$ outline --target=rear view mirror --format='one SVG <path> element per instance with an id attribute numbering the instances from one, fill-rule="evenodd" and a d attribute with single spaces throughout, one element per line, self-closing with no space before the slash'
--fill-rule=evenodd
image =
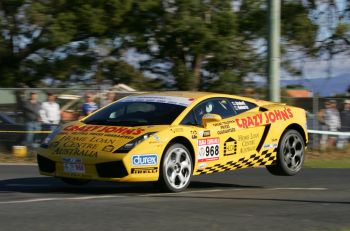
<path id="1" fill-rule="evenodd" d="M 220 115 L 216 114 L 206 114 L 204 115 L 203 115 L 202 119 L 202 123 L 204 127 L 207 127 L 207 124 L 213 122 L 218 122 L 222 120 L 222 117 Z"/>

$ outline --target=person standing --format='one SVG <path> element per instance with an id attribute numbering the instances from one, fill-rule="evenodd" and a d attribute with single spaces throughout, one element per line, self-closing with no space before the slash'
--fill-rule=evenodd
<path id="1" fill-rule="evenodd" d="M 85 102 L 82 106 L 82 112 L 83 116 L 86 116 L 92 113 L 92 112 L 97 110 L 98 108 L 97 104 L 93 101 L 93 95 L 90 93 L 86 93 L 85 96 Z"/>
<path id="2" fill-rule="evenodd" d="M 350 132 L 350 99 L 346 99 L 348 100 L 344 100 L 344 108 L 341 112 L 340 114 L 341 122 L 341 127 L 340 131 L 343 132 Z M 347 144 L 349 137 L 350 136 L 345 135 L 341 135 L 339 138 L 339 142 L 337 143 L 337 147 L 340 149 L 344 149 Z"/>
<path id="3" fill-rule="evenodd" d="M 47 94 L 47 101 L 42 103 L 40 113 L 42 119 L 42 123 L 45 124 L 49 125 L 51 131 L 52 130 L 53 130 L 59 125 L 60 121 L 60 108 L 59 104 L 55 101 L 56 99 L 54 94 L 50 92 L 48 93 Z"/>
<path id="4" fill-rule="evenodd" d="M 107 91 L 106 98 L 106 99 L 102 101 L 101 106 L 105 106 L 115 101 L 115 93 L 110 91 L 108 93 Z"/>
<path id="5" fill-rule="evenodd" d="M 30 149 L 35 147 L 34 139 L 35 137 L 35 132 L 41 130 L 41 124 L 42 118 L 41 120 L 40 110 L 41 108 L 40 103 L 38 100 L 38 95 L 36 92 L 32 91 L 28 100 L 23 103 L 23 113 L 27 132 L 26 137 L 26 146 Z"/>
<path id="6" fill-rule="evenodd" d="M 340 116 L 339 112 L 337 108 L 337 105 L 335 100 L 330 100 L 325 103 L 325 109 L 321 111 L 319 115 L 319 119 L 322 124 L 322 130 L 335 132 L 339 130 L 340 128 Z M 326 135 L 322 135 L 321 142 L 321 148 L 324 149 L 328 145 L 334 146 L 336 142 L 336 136 L 329 136 L 325 134 Z"/>

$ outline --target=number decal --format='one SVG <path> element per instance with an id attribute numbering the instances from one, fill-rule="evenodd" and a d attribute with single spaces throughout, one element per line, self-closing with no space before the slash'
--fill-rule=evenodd
<path id="1" fill-rule="evenodd" d="M 219 138 L 209 138 L 205 139 L 199 139 L 198 142 L 198 162 L 212 161 L 220 159 L 219 158 L 219 144 L 220 146 Z"/>

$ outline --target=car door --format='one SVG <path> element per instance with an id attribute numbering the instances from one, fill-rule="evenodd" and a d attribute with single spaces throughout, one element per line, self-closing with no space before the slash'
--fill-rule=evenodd
<path id="1" fill-rule="evenodd" d="M 235 114 L 232 108 L 228 99 L 222 98 L 211 98 L 201 102 L 189 112 L 182 122 L 181 124 L 186 125 L 193 125 L 197 128 L 193 131 L 196 139 L 196 143 L 194 148 L 196 155 L 197 162 L 199 166 L 209 166 L 216 163 L 221 161 L 223 158 L 223 150 L 224 141 L 221 136 L 219 132 L 221 126 L 211 126 L 210 128 L 206 128 L 202 126 L 202 119 L 205 114 L 215 114 L 219 115 L 224 119 L 232 117 Z"/>

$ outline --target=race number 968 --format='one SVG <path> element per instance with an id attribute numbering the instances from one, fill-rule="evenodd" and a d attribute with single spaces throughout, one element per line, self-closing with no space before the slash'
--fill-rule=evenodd
<path id="1" fill-rule="evenodd" d="M 219 145 L 214 145 L 212 146 L 206 146 L 205 152 L 205 156 L 218 156 L 219 154 Z"/>

